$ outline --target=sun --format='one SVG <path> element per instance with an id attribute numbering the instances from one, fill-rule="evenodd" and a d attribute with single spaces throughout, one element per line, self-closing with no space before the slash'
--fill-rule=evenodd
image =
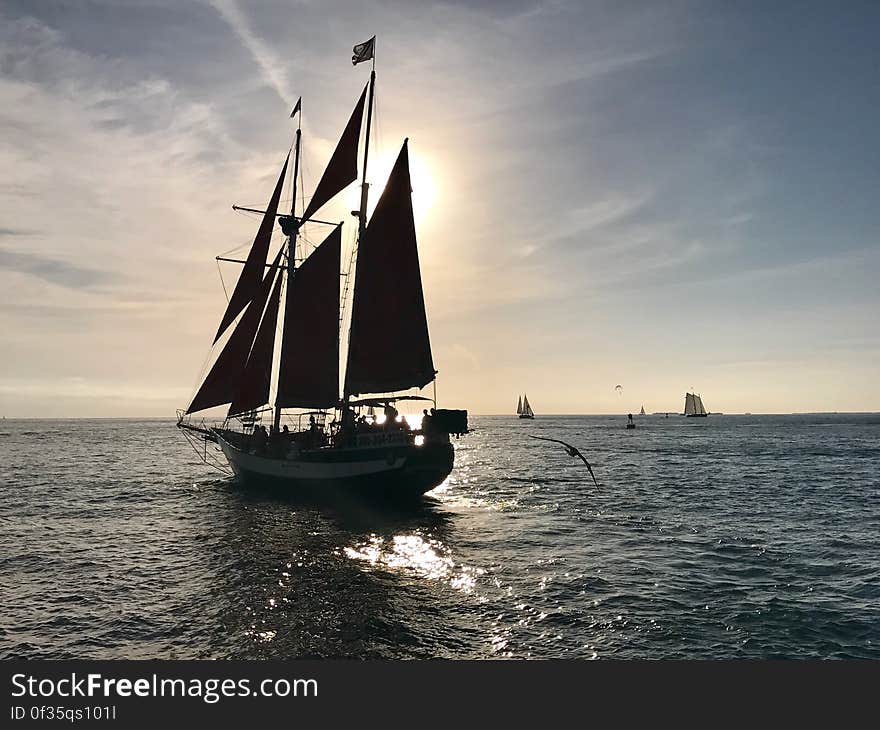
<path id="1" fill-rule="evenodd" d="M 413 211 L 416 225 L 426 220 L 437 198 L 437 186 L 431 164 L 428 159 L 410 149 L 409 158 Z M 370 183 L 370 191 L 368 207 L 368 218 L 371 216 L 380 197 L 399 153 L 399 149 L 389 149 L 381 152 L 370 160 L 368 179 Z M 346 191 L 346 199 L 351 211 L 357 209 L 360 203 L 360 184 L 354 184 Z"/>

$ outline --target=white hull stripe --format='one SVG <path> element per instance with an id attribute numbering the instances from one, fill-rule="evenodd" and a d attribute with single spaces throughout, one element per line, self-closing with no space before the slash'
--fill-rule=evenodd
<path id="1" fill-rule="evenodd" d="M 407 460 L 405 456 L 394 457 L 392 461 L 379 459 L 339 462 L 311 462 L 289 459 L 269 458 L 243 452 L 233 447 L 221 437 L 218 441 L 224 454 L 235 472 L 244 471 L 272 478 L 321 481 L 354 478 L 394 472 L 403 468 Z"/>

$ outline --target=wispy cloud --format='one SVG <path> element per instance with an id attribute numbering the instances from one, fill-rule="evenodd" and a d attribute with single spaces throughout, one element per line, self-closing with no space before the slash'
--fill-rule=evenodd
<path id="1" fill-rule="evenodd" d="M 77 264 L 64 260 L 50 258 L 34 254 L 6 250 L 0 247 L 0 270 L 7 270 L 30 275 L 50 283 L 73 289 L 84 289 L 91 288 L 110 281 L 114 278 L 106 272 L 82 267 Z"/>
<path id="2" fill-rule="evenodd" d="M 267 82 L 286 106 L 292 107 L 296 97 L 292 93 L 289 86 L 287 71 L 288 66 L 273 49 L 273 48 L 253 31 L 247 17 L 236 0 L 209 0 L 211 4 L 229 25 L 256 62 Z"/>

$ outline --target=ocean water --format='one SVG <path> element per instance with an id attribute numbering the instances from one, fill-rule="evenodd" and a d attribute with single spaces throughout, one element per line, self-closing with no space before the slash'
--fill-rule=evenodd
<path id="1" fill-rule="evenodd" d="M 880 416 L 862 415 L 642 417 L 631 433 L 619 417 L 540 417 L 530 423 L 511 417 L 473 417 L 474 432 L 457 442 L 456 469 L 419 507 L 389 513 L 369 508 L 312 506 L 239 487 L 231 478 L 202 465 L 170 420 L 1 421 L 0 442 L 0 658 L 281 658 L 308 657 L 405 658 L 703 658 L 856 657 L 880 659 Z M 583 465 L 558 446 L 526 438 L 530 434 L 561 438 L 580 447 L 593 464 L 600 484 L 596 489 Z"/>

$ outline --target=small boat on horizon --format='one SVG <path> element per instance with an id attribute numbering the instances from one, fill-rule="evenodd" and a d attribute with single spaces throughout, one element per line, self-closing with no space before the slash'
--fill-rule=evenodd
<path id="1" fill-rule="evenodd" d="M 527 396 L 526 394 L 519 398 L 516 413 L 520 419 L 534 419 L 534 413 L 529 403 Z"/>
<path id="2" fill-rule="evenodd" d="M 683 415 L 687 417 L 706 417 L 710 414 L 706 410 L 700 396 L 692 393 L 686 393 L 684 411 Z"/>
<path id="3" fill-rule="evenodd" d="M 645 410 L 644 405 L 642 405 L 640 410 L 639 415 L 642 416 L 646 415 L 646 411 Z"/>

